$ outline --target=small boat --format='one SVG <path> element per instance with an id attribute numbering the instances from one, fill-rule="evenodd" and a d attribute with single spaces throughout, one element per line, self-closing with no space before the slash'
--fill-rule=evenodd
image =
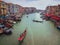
<path id="1" fill-rule="evenodd" d="M 3 32 L 3 28 L 0 28 L 0 35 L 2 35 L 4 31 Z"/>
<path id="2" fill-rule="evenodd" d="M 13 24 L 14 24 L 14 21 L 13 20 L 9 20 L 6 22 Z"/>
<path id="3" fill-rule="evenodd" d="M 33 20 L 33 22 L 38 22 L 43 23 L 43 21 Z"/>
<path id="4" fill-rule="evenodd" d="M 2 24 L 0 24 L 0 28 L 4 27 L 4 25 Z"/>
<path id="5" fill-rule="evenodd" d="M 0 23 L 3 23 L 4 20 L 2 19 L 0 19 Z"/>
<path id="6" fill-rule="evenodd" d="M 15 21 L 12 23 L 15 24 L 17 22 Z"/>
<path id="7" fill-rule="evenodd" d="M 9 35 L 13 34 L 12 33 L 12 30 L 14 29 L 10 28 L 6 30 L 4 30 L 4 34 Z"/>
<path id="8" fill-rule="evenodd" d="M 6 27 L 10 28 L 14 25 L 13 24 L 6 22 L 5 25 Z"/>
<path id="9" fill-rule="evenodd" d="M 19 42 L 22 43 L 26 35 L 26 31 L 27 33 L 26 29 L 20 36 L 18 39 Z"/>
<path id="10" fill-rule="evenodd" d="M 57 26 L 57 29 L 60 30 L 60 26 Z"/>
<path id="11" fill-rule="evenodd" d="M 60 23 L 58 22 L 55 23 L 57 29 L 60 30 Z"/>

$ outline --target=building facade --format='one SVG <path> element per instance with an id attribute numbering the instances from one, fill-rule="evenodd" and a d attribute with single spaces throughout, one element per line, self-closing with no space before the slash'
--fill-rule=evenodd
<path id="1" fill-rule="evenodd" d="M 60 5 L 55 5 L 57 6 L 48 6 L 46 9 L 46 13 L 49 14 L 53 14 L 57 16 L 60 16 Z"/>
<path id="2" fill-rule="evenodd" d="M 0 1 L 0 15 L 6 15 L 7 13 L 7 3 L 3 1 Z"/>
<path id="3" fill-rule="evenodd" d="M 8 4 L 8 9 L 7 7 L 8 11 L 8 15 L 14 15 L 14 4 L 10 3 L 6 3 Z"/>

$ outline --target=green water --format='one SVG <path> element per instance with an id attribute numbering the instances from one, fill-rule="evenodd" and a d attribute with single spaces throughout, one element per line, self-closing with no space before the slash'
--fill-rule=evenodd
<path id="1" fill-rule="evenodd" d="M 22 45 L 60 45 L 60 33 L 55 27 L 53 23 L 49 21 L 43 21 L 43 23 L 35 22 L 31 21 L 35 19 L 36 20 L 42 21 L 42 19 L 40 17 L 39 13 L 33 13 L 35 14 L 23 15 L 22 20 L 23 21 L 16 23 L 18 24 L 15 24 L 13 28 L 14 28 L 13 33 L 13 34 L 9 36 L 3 35 L 0 37 L 0 45 L 20 45 L 17 39 L 22 32 L 27 28 L 27 34 Z M 28 17 L 27 18 L 27 16 L 28 16 Z"/>

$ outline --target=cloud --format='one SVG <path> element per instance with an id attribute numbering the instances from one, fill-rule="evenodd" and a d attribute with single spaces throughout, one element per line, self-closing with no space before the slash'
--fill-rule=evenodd
<path id="1" fill-rule="evenodd" d="M 60 1 L 50 0 L 3 0 L 7 2 L 12 2 L 12 3 L 21 5 L 25 7 L 27 6 L 28 7 L 35 7 L 39 9 L 45 9 L 47 7 L 45 6 L 51 5 L 55 5 L 60 4 Z"/>

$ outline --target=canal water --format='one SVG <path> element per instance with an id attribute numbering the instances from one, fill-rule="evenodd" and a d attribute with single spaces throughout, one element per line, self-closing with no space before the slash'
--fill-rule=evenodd
<path id="1" fill-rule="evenodd" d="M 0 45 L 20 45 L 17 39 L 18 39 L 19 35 L 26 29 L 27 29 L 27 34 L 22 44 L 23 45 L 60 45 L 60 31 L 57 30 L 54 25 L 51 21 L 47 21 L 43 20 L 40 18 L 42 16 L 38 13 L 34 13 L 27 15 L 23 15 L 22 20 L 23 21 L 19 22 L 13 26 L 14 30 L 12 30 L 13 32 L 13 34 L 8 36 L 6 35 L 4 35 L 0 36 Z M 33 22 L 33 20 L 44 21 L 42 23 L 38 22 Z"/>

